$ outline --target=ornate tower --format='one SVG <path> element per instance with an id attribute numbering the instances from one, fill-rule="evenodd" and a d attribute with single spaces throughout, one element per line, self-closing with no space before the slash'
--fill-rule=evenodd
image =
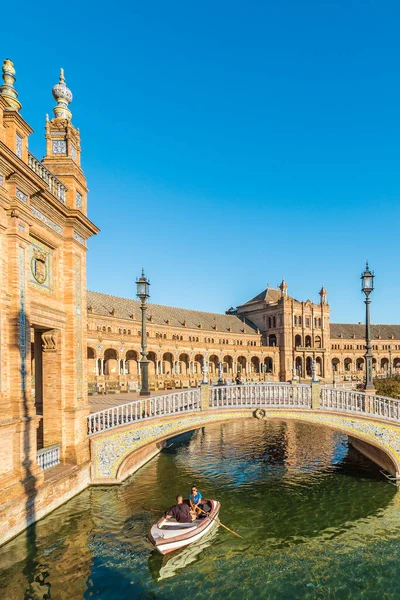
<path id="1" fill-rule="evenodd" d="M 327 291 L 323 284 L 319 293 L 321 299 L 320 301 L 321 305 L 326 305 L 327 303 Z"/>
<path id="2" fill-rule="evenodd" d="M 53 110 L 54 117 L 51 121 L 46 116 L 46 155 L 43 160 L 48 169 L 58 177 L 68 188 L 65 198 L 65 202 L 69 208 L 80 210 L 87 215 L 87 191 L 86 180 L 80 165 L 81 150 L 79 129 L 75 128 L 72 123 L 72 114 L 69 107 L 73 97 L 72 93 L 66 84 L 63 70 L 61 67 L 59 81 L 53 88 L 52 93 L 57 103 Z"/>
<path id="3" fill-rule="evenodd" d="M 279 286 L 279 288 L 281 291 L 281 297 L 286 297 L 287 295 L 288 286 L 283 276 L 282 281 Z"/>

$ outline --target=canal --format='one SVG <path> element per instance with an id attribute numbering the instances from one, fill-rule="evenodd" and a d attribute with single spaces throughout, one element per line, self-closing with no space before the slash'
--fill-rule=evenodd
<path id="1" fill-rule="evenodd" d="M 394 599 L 400 597 L 400 493 L 381 474 L 378 468 L 347 445 L 347 437 L 326 428 L 296 422 L 260 421 L 254 419 L 211 425 L 171 440 L 171 445 L 119 487 L 93 487 L 82 493 L 0 549 L 0 596 L 2 600 L 64 599 L 141 600 L 158 598 L 167 600 L 234 599 L 320 599 L 331 598 Z M 167 509 L 178 492 L 186 494 L 193 483 L 204 495 L 222 501 L 220 520 L 244 538 L 238 539 L 219 526 L 198 544 L 164 558 L 156 555 L 146 537 L 155 517 L 143 507 Z"/>

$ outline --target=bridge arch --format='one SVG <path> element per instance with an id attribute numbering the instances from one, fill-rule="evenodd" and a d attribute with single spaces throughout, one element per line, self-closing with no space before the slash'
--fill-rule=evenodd
<path id="1" fill-rule="evenodd" d="M 203 399 L 199 390 L 176 393 L 139 401 L 104 411 L 101 419 L 96 421 L 102 425 L 112 417 L 112 429 L 105 431 L 94 430 L 91 436 L 92 480 L 93 484 L 116 484 L 121 482 L 161 450 L 167 439 L 180 433 L 197 429 L 211 423 L 228 421 L 233 419 L 254 418 L 258 409 L 262 407 L 262 418 L 286 421 L 295 420 L 328 427 L 348 435 L 351 444 L 376 463 L 393 475 L 400 478 L 400 412 L 397 404 L 389 404 L 378 414 L 372 415 L 367 404 L 359 404 L 360 401 L 367 402 L 365 394 L 333 389 L 322 390 L 323 409 L 311 406 L 310 386 L 292 386 L 281 383 L 263 387 L 258 385 L 246 386 L 232 386 L 211 388 L 211 403 L 209 408 L 202 405 Z M 349 393 L 356 394 L 356 411 L 360 407 L 360 414 L 349 413 L 347 397 Z M 125 425 L 124 415 L 132 414 L 132 407 L 135 403 L 135 420 Z M 340 413 L 343 402 L 347 407 L 346 412 Z M 392 420 L 384 422 L 385 413 Z M 287 404 L 279 406 L 284 400 Z M 390 399 L 383 400 L 397 402 Z"/>

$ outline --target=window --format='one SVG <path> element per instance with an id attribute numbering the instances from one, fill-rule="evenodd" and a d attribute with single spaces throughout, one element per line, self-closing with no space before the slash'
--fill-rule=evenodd
<path id="1" fill-rule="evenodd" d="M 76 207 L 80 209 L 82 209 L 82 196 L 77 190 L 76 192 Z"/>
<path id="2" fill-rule="evenodd" d="M 300 315 L 298 318 L 298 324 L 301 325 L 302 325 L 302 318 Z"/>
<path id="3" fill-rule="evenodd" d="M 310 327 L 310 318 L 308 317 L 306 317 L 305 322 L 306 327 Z"/>
<path id="4" fill-rule="evenodd" d="M 270 329 L 272 326 L 272 322 L 271 317 L 268 317 L 268 325 Z"/>
<path id="5" fill-rule="evenodd" d="M 293 318 L 293 322 L 296 327 L 297 324 L 297 316 L 294 316 Z"/>

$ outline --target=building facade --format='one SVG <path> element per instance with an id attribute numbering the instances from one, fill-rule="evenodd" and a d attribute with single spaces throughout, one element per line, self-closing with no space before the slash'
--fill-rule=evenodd
<path id="1" fill-rule="evenodd" d="M 287 283 L 283 280 L 277 288 L 269 287 L 246 303 L 221 314 L 148 304 L 146 330 L 147 330 L 150 390 L 196 387 L 202 380 L 204 364 L 211 382 L 233 382 L 238 374 L 242 381 L 289 381 L 294 377 L 299 381 L 311 380 L 314 360 L 320 380 L 328 383 L 344 381 L 356 383 L 362 382 L 365 370 L 365 326 L 361 324 L 330 324 L 330 308 L 327 302 L 327 291 L 323 286 L 319 292 L 320 302 L 299 301 L 288 295 Z M 141 317 L 139 301 L 88 291 L 87 350 L 89 392 L 138 390 L 140 382 Z M 400 325 L 372 325 L 374 375 L 383 377 L 400 372 Z"/>
<path id="2" fill-rule="evenodd" d="M 99 231 L 87 216 L 87 186 L 81 163 L 80 132 L 73 124 L 70 108 L 72 94 L 66 85 L 63 70 L 52 92 L 56 102 L 52 118 L 45 121 L 45 156 L 40 161 L 29 152 L 28 142 L 33 130 L 23 118 L 15 84 L 15 68 L 8 58 L 2 66 L 3 83 L 0 87 L 0 271 L 2 279 L 0 308 L 0 541 L 8 539 L 90 484 L 90 456 L 85 417 L 89 414 L 88 393 L 105 390 L 118 392 L 137 389 L 140 383 L 141 318 L 139 301 L 86 291 L 86 240 Z M 325 288 L 320 289 L 320 302 L 298 301 L 289 295 L 286 281 L 276 288 L 268 288 L 244 304 L 221 314 L 148 304 L 147 327 L 151 390 L 195 387 L 203 380 L 205 372 L 211 383 L 233 382 L 238 375 L 245 381 L 309 379 L 314 360 L 321 380 L 329 382 L 334 378 L 361 381 L 364 370 L 364 325 L 330 324 L 330 311 Z M 372 329 L 375 374 L 383 376 L 400 371 L 400 325 L 374 325 Z"/>
<path id="3" fill-rule="evenodd" d="M 87 193 L 86 181 L 80 165 L 80 132 L 73 126 L 68 106 L 72 98 L 61 71 L 59 82 L 52 90 L 55 101 L 54 117 L 45 124 L 45 156 L 41 162 L 29 152 L 28 143 L 32 130 L 21 114 L 21 105 L 15 87 L 15 70 L 11 60 L 5 60 L 2 69 L 4 83 L 0 88 L 0 265 L 2 281 L 0 301 L 0 422 L 1 437 L 0 452 L 0 537 L 15 533 L 88 484 L 90 459 L 84 419 L 88 412 L 87 392 L 85 319 L 86 309 L 86 240 L 99 230 L 87 217 L 86 197 Z M 63 466 L 57 481 L 47 481 L 44 468 L 50 460 Z"/>

